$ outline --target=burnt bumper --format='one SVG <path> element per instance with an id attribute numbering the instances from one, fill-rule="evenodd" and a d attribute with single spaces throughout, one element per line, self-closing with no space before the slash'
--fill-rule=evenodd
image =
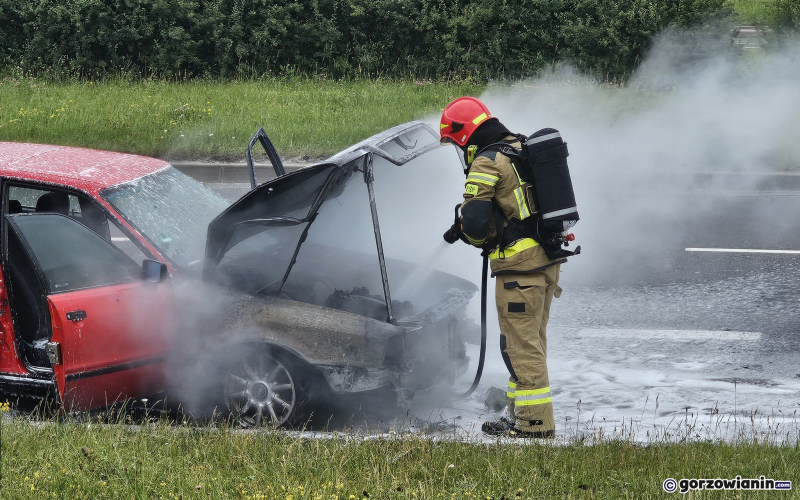
<path id="1" fill-rule="evenodd" d="M 418 330 L 411 331 L 390 340 L 387 346 L 385 364 L 391 372 L 391 384 L 398 389 L 420 390 L 440 384 L 452 385 L 456 379 L 465 373 L 469 365 L 470 358 L 466 354 L 465 343 L 459 331 L 461 322 L 454 318 Z"/>
<path id="2" fill-rule="evenodd" d="M 392 379 L 392 373 L 387 369 L 383 369 L 358 366 L 322 365 L 316 365 L 334 392 L 358 392 L 367 391 L 384 387 L 390 384 Z"/>

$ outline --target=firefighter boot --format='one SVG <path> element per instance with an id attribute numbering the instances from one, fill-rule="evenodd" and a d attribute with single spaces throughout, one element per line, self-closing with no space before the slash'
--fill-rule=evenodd
<path id="1" fill-rule="evenodd" d="M 483 433 L 493 436 L 501 436 L 509 432 L 513 427 L 513 422 L 504 417 L 500 417 L 500 419 L 496 421 L 489 421 L 483 423 L 481 429 Z"/>
<path id="2" fill-rule="evenodd" d="M 493 421 L 482 423 L 482 432 L 488 435 L 494 436 L 516 438 L 554 438 L 555 432 L 551 430 L 547 431 L 527 431 L 516 428 L 513 422 L 503 417 L 497 421 Z"/>

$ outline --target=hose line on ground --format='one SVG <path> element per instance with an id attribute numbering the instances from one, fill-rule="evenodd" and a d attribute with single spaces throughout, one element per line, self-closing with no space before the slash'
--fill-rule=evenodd
<path id="1" fill-rule="evenodd" d="M 487 330 L 486 321 L 488 266 L 489 260 L 488 253 L 484 253 L 483 258 L 481 289 L 481 345 L 478 366 L 474 380 L 470 388 L 465 392 L 456 396 L 460 398 L 467 398 L 474 392 L 479 384 L 484 366 L 487 340 Z"/>

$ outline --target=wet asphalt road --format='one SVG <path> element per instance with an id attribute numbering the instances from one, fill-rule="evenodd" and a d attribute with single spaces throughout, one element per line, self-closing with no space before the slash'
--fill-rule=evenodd
<path id="1" fill-rule="evenodd" d="M 776 387 L 787 382 L 786 399 L 800 400 L 800 345 L 800 254 L 719 253 L 687 252 L 686 248 L 762 249 L 800 250 L 800 192 L 787 190 L 758 191 L 754 190 L 690 190 L 676 189 L 668 192 L 645 191 L 637 195 L 623 195 L 612 203 L 607 213 L 618 213 L 625 206 L 657 208 L 645 213 L 656 214 L 642 224 L 625 246 L 609 251 L 613 238 L 598 238 L 601 256 L 579 263 L 576 259 L 564 266 L 563 285 L 566 291 L 553 309 L 553 324 L 574 329 L 701 331 L 719 332 L 717 341 L 663 342 L 624 338 L 594 338 L 590 345 L 601 346 L 609 351 L 611 360 L 618 354 L 638 362 L 651 355 L 664 355 L 681 365 L 661 368 L 677 372 L 693 363 L 698 365 L 688 371 L 702 378 L 750 383 L 762 387 Z M 761 333 L 756 341 L 743 341 L 725 338 L 726 331 Z M 767 397 L 759 401 L 762 406 L 774 403 Z M 578 348 L 566 341 L 564 349 Z"/>
<path id="2" fill-rule="evenodd" d="M 741 192 L 705 192 L 659 195 L 656 204 L 681 208 L 644 224 L 619 250 L 609 248 L 612 238 L 599 238 L 601 258 L 588 258 L 586 263 L 579 263 L 576 258 L 565 266 L 565 287 L 573 284 L 574 290 L 559 307 L 569 309 L 575 323 L 586 325 L 603 325 L 616 327 L 727 330 L 763 332 L 765 351 L 794 355 L 800 362 L 800 254 L 726 253 L 686 252 L 685 248 L 800 250 L 800 191 L 774 191 L 765 193 Z M 793 368 L 800 374 L 800 363 Z M 590 247 L 585 255 L 592 255 Z"/>

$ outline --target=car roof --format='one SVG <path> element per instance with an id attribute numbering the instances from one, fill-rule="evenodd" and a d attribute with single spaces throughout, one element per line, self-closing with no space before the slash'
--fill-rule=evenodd
<path id="1" fill-rule="evenodd" d="M 163 160 L 130 154 L 73 147 L 24 143 L 0 142 L 0 176 L 73 187 L 94 194 L 102 189 L 137 179 L 169 167 L 169 163 Z"/>

